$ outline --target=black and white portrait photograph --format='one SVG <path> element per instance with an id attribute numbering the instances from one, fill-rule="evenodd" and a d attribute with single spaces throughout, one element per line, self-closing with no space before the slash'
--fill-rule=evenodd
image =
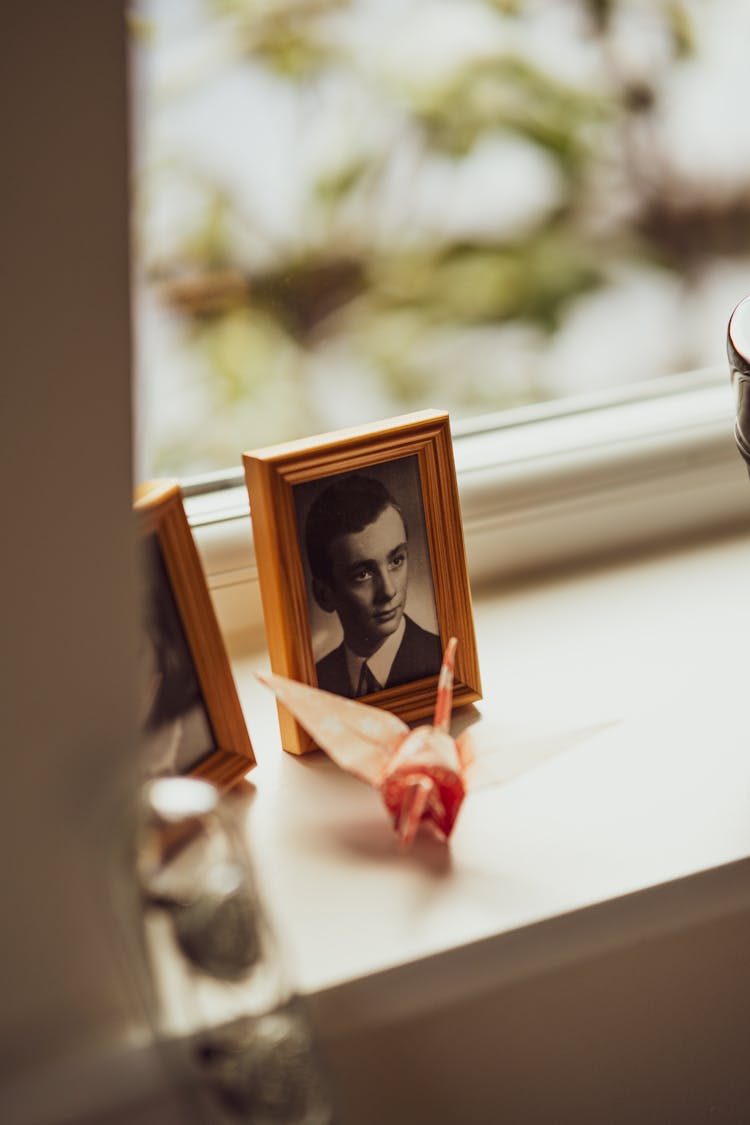
<path id="1" fill-rule="evenodd" d="M 146 773 L 150 776 L 186 774 L 214 751 L 216 744 L 185 632 L 177 607 L 157 534 L 150 534 L 142 540 L 142 628 L 139 648 L 142 752 Z"/>
<path id="2" fill-rule="evenodd" d="M 444 411 L 426 410 L 378 422 L 248 451 L 243 456 L 259 582 L 271 667 L 276 674 L 349 699 L 366 698 L 367 704 L 388 710 L 408 722 L 434 714 L 443 647 L 452 636 L 458 640 L 453 680 L 454 706 L 474 702 L 482 696 L 449 416 Z M 278 712 L 284 750 L 302 755 L 316 748 L 312 738 L 281 703 Z"/>
<path id="3" fill-rule="evenodd" d="M 294 496 L 301 556 L 305 573 L 311 635 L 318 687 L 353 699 L 438 674 L 442 655 L 417 456 L 409 456 L 295 485 Z"/>

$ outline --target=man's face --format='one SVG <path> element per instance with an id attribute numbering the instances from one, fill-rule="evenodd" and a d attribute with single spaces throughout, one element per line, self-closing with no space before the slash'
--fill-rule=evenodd
<path id="1" fill-rule="evenodd" d="M 407 553 L 406 532 L 402 518 L 393 507 L 387 507 L 373 522 L 360 531 L 339 536 L 331 542 L 328 553 L 332 564 L 333 587 L 320 584 L 317 595 L 323 609 L 335 610 L 339 615 L 347 644 L 360 655 L 369 656 L 399 627 L 405 608 L 407 580 Z"/>

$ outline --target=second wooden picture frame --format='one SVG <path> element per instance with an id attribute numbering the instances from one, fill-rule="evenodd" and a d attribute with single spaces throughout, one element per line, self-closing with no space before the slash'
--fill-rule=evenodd
<path id="1" fill-rule="evenodd" d="M 141 745 L 144 773 L 148 777 L 181 775 L 205 779 L 223 789 L 236 785 L 255 765 L 255 758 L 220 629 L 185 510 L 179 483 L 169 480 L 144 482 L 136 491 L 134 506 L 139 536 L 141 587 L 141 642 L 139 648 L 141 691 Z"/>
<path id="2" fill-rule="evenodd" d="M 459 638 L 453 695 L 456 707 L 482 697 L 449 418 L 445 412 L 426 411 L 395 418 L 375 426 L 364 426 L 256 450 L 243 454 L 270 659 L 274 673 L 388 709 L 409 722 L 433 712 L 442 651 L 451 635 Z M 282 746 L 298 755 L 314 748 L 311 740 L 283 707 L 279 707 Z"/>

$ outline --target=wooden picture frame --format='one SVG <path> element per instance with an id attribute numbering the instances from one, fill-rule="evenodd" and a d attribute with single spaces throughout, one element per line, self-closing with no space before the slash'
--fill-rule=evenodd
<path id="1" fill-rule="evenodd" d="M 431 641 L 429 663 L 412 663 L 421 670 L 411 679 L 393 675 L 394 663 L 383 686 L 364 691 L 366 702 L 392 711 L 408 722 L 433 714 L 441 653 L 451 635 L 458 637 L 453 700 L 457 707 L 482 697 L 449 417 L 445 412 L 425 411 L 392 419 L 376 426 L 363 426 L 247 452 L 243 455 L 269 653 L 273 672 L 344 695 L 360 695 L 362 680 L 355 687 L 356 667 L 350 648 L 345 657 L 341 637 L 346 610 L 327 593 L 335 579 L 313 574 L 320 528 L 336 526 L 320 516 L 321 509 L 341 512 L 356 501 L 340 498 L 353 477 L 375 480 L 376 486 L 359 481 L 358 489 L 375 493 L 378 480 L 390 498 L 383 505 L 365 498 L 382 521 L 367 526 L 387 532 L 386 522 L 401 527 L 408 544 L 408 578 L 400 610 L 382 609 L 375 627 L 387 630 L 399 611 L 408 630 L 416 623 L 438 646 L 437 664 Z M 298 755 L 314 748 L 311 740 L 283 707 L 279 706 L 282 746 Z M 326 639 L 336 649 L 324 654 L 316 620 L 321 614 L 333 617 L 340 636 Z M 333 689 L 329 682 L 334 660 L 340 677 L 346 658 L 349 679 L 337 679 Z M 330 542 L 361 544 L 362 539 L 334 532 Z M 396 575 L 401 558 L 393 550 L 386 565 Z M 418 592 L 413 593 L 413 557 L 418 567 Z M 420 604 L 421 622 L 410 607 Z M 370 581 L 364 569 L 355 581 Z M 390 509 L 395 507 L 402 518 L 400 524 Z M 385 538 L 383 550 L 389 551 L 392 540 Z"/>
<path id="2" fill-rule="evenodd" d="M 147 776 L 182 775 L 205 779 L 225 790 L 239 781 L 255 764 L 255 758 L 220 630 L 183 503 L 181 490 L 177 481 L 152 481 L 137 488 L 133 507 L 137 518 L 140 555 L 142 626 L 140 655 L 141 677 L 141 730 L 144 766 Z"/>

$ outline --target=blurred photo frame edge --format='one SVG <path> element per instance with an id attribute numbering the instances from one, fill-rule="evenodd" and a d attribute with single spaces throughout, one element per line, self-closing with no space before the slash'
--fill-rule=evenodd
<path id="1" fill-rule="evenodd" d="M 133 505 L 138 543 L 141 547 L 150 534 L 156 536 L 165 566 L 168 579 L 194 668 L 204 708 L 216 745 L 196 763 L 178 774 L 208 781 L 223 790 L 233 788 L 257 764 L 225 646 L 198 553 L 184 508 L 181 488 L 175 479 L 146 481 L 135 489 Z"/>

